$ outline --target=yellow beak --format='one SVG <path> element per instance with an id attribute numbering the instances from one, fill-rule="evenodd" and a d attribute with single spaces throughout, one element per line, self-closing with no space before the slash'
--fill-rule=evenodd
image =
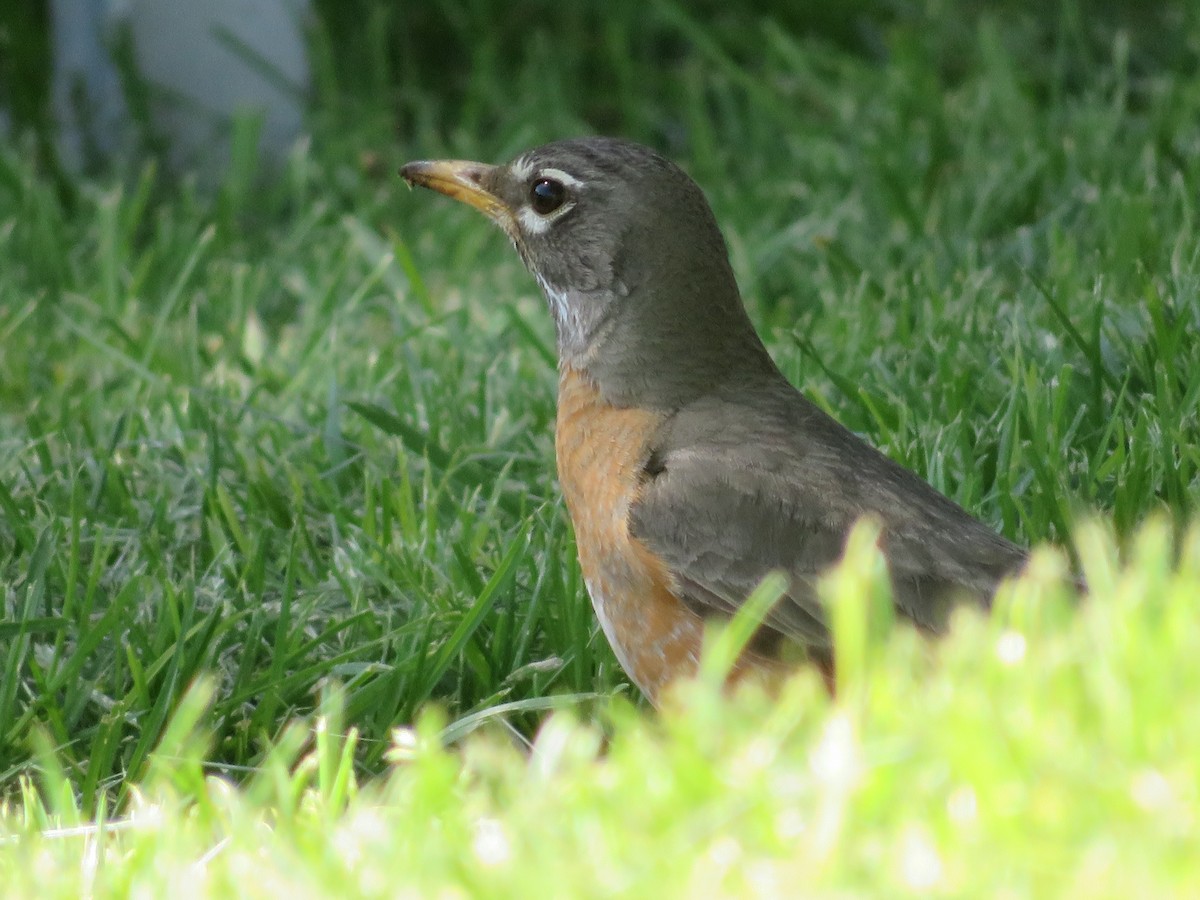
<path id="1" fill-rule="evenodd" d="M 499 225 L 512 236 L 516 230 L 516 223 L 512 212 L 502 200 L 482 186 L 498 167 L 472 161 L 454 160 L 411 161 L 400 168 L 400 175 L 411 185 L 418 185 L 441 193 L 478 209 Z"/>

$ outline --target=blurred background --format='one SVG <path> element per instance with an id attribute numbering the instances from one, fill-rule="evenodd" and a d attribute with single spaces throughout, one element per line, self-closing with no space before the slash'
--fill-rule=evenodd
<path id="1" fill-rule="evenodd" d="M 1001 24 L 995 37 L 1019 60 L 1022 82 L 1034 92 L 1083 88 L 1111 61 L 1113 35 L 1126 34 L 1130 74 L 1195 71 L 1194 5 L 1163 3 L 908 0 L 838 0 L 824 3 L 619 0 L 605 3 L 507 2 L 466 0 L 397 3 L 357 0 L 22 0 L 5 4 L 0 17 L 0 126 L 11 135 L 34 133 L 45 165 L 89 172 L 135 155 L 164 154 L 176 171 L 198 168 L 212 175 L 226 165 L 235 132 L 274 161 L 302 134 L 336 146 L 357 145 L 385 155 L 394 146 L 466 145 L 501 148 L 581 132 L 619 134 L 653 143 L 676 155 L 732 154 L 740 131 L 765 120 L 776 130 L 828 115 L 820 87 L 821 70 L 851 56 L 883 65 L 897 54 L 927 56 L 939 86 L 949 88 L 984 64 L 976 33 L 982 17 Z M 713 67 L 730 75 L 724 92 L 704 83 Z M 713 133 L 722 135 L 721 147 L 703 146 Z M 794 70 L 781 77 L 781 60 Z"/>

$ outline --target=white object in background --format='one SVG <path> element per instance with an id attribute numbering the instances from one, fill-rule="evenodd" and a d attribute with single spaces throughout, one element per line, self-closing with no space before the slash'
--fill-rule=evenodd
<path id="1" fill-rule="evenodd" d="M 80 163 L 86 139 L 104 154 L 124 147 L 131 127 L 118 76 L 108 51 L 120 29 L 127 27 L 138 75 L 149 89 L 151 126 L 170 143 L 170 161 L 175 168 L 199 168 L 210 175 L 220 171 L 228 158 L 228 133 L 235 116 L 261 115 L 260 151 L 266 159 L 280 159 L 302 131 L 309 74 L 303 30 L 310 0 L 52 0 L 56 58 L 55 97 L 62 133 L 60 147 L 68 162 Z M 84 117 L 76 116 L 72 94 L 86 102 Z"/>
<path id="2" fill-rule="evenodd" d="M 52 51 L 54 55 L 53 98 L 55 119 L 58 124 L 58 149 L 63 162 L 72 169 L 79 169 L 93 152 L 105 157 L 116 152 L 128 137 L 124 103 L 118 74 L 109 54 L 110 24 L 114 18 L 112 0 L 51 0 Z"/>

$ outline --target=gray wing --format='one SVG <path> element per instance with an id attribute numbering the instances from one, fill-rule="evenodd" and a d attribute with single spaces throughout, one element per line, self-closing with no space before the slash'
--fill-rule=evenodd
<path id="1" fill-rule="evenodd" d="M 675 413 L 658 435 L 640 494 L 630 512 L 630 532 L 666 563 L 684 600 L 704 614 L 729 615 L 768 573 L 780 569 L 790 577 L 789 591 L 764 622 L 768 627 L 815 650 L 830 646 L 826 618 L 815 593 L 816 578 L 840 558 L 849 530 L 860 517 L 871 513 L 883 523 L 883 538 L 897 611 L 926 630 L 941 631 L 953 603 L 967 598 L 986 605 L 1001 578 L 1023 565 L 1026 552 L 995 533 L 912 473 L 880 454 L 785 385 L 763 389 L 747 404 L 745 396 L 705 398 Z"/>

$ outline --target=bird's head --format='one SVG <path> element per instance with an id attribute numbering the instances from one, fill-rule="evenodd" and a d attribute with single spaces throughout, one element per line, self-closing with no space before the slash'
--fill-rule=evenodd
<path id="1" fill-rule="evenodd" d="M 560 357 L 564 363 L 599 374 L 610 369 L 617 380 L 641 379 L 663 359 L 695 381 L 711 379 L 713 367 L 728 366 L 728 355 L 765 355 L 744 311 L 728 260 L 727 248 L 702 190 L 678 166 L 647 147 L 610 137 L 558 141 L 527 151 L 502 166 L 458 160 L 408 162 L 400 171 L 405 180 L 443 193 L 479 209 L 505 231 L 544 292 L 556 322 Z"/>

